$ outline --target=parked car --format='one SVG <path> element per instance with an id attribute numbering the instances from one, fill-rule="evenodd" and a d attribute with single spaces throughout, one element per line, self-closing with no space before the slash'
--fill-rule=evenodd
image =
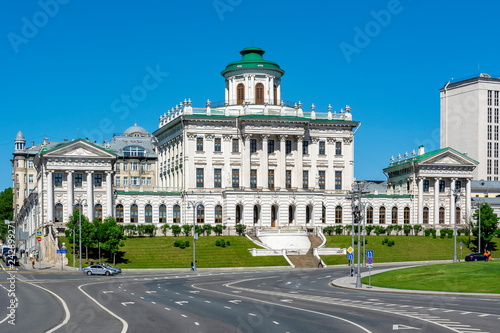
<path id="1" fill-rule="evenodd" d="M 116 270 L 105 267 L 104 265 L 99 264 L 97 265 L 92 265 L 84 268 L 83 270 L 84 274 L 91 275 L 108 275 L 106 276 L 118 274 Z"/>
<path id="2" fill-rule="evenodd" d="M 122 273 L 122 270 L 120 268 L 114 267 L 108 264 L 103 264 L 101 265 L 105 267 L 116 271 L 116 274 L 118 274 Z"/>
<path id="3" fill-rule="evenodd" d="M 477 253 L 470 253 L 472 254 L 468 254 L 465 258 L 465 261 L 487 261 L 487 256 L 483 255 L 485 254 Z"/>

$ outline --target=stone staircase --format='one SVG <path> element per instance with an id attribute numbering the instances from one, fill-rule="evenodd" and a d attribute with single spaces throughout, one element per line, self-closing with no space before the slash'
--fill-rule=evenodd
<path id="1" fill-rule="evenodd" d="M 308 236 L 311 243 L 311 247 L 308 252 L 304 255 L 289 255 L 288 257 L 295 266 L 295 268 L 317 268 L 319 260 L 313 255 L 313 249 L 319 247 L 322 242 L 321 238 L 314 236 Z"/>

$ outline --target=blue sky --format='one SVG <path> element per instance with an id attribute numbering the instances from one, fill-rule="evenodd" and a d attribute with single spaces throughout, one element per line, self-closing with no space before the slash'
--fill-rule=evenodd
<path id="1" fill-rule="evenodd" d="M 265 58 L 277 62 L 286 72 L 282 80 L 282 99 L 302 102 L 306 110 L 314 102 L 317 111 L 325 111 L 329 103 L 338 111 L 347 104 L 351 106 L 354 119 L 363 122 L 355 137 L 355 178 L 360 179 L 385 179 L 382 169 L 388 165 L 390 156 L 410 152 L 423 143 L 428 151 L 439 148 L 439 89 L 449 80 L 467 77 L 481 72 L 500 75 L 499 53 L 498 1 L 422 1 L 410 0 L 338 1 L 189 0 L 183 1 L 95 1 L 67 0 L 3 1 L 0 17 L 1 94 L 0 103 L 4 132 L 0 144 L 0 189 L 12 186 L 10 161 L 16 134 L 21 129 L 29 145 L 32 140 L 39 144 L 46 135 L 52 142 L 86 137 L 100 141 L 111 138 L 113 133 L 121 133 L 135 122 L 152 132 L 157 128 L 159 115 L 189 97 L 195 106 L 202 107 L 207 99 L 218 101 L 224 100 L 224 80 L 220 73 L 229 62 L 241 59 L 238 51 L 247 46 L 261 47 L 266 51 Z M 125 98 L 135 92 L 136 99 Z"/>

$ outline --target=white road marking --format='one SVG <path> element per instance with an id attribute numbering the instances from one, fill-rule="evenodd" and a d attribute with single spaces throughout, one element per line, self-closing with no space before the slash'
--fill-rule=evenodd
<path id="1" fill-rule="evenodd" d="M 248 313 L 248 315 L 253 316 L 258 316 L 256 314 L 252 313 Z"/>
<path id="2" fill-rule="evenodd" d="M 131 293 L 131 295 L 136 295 L 133 293 Z"/>
<path id="3" fill-rule="evenodd" d="M 188 301 L 179 301 L 174 303 L 181 305 L 189 303 Z"/>
<path id="4" fill-rule="evenodd" d="M 210 301 L 206 300 L 204 301 L 207 303 L 212 303 Z"/>
<path id="5" fill-rule="evenodd" d="M 394 324 L 393 326 L 393 330 L 400 330 L 400 329 L 404 330 L 413 329 L 418 330 L 422 330 L 419 328 L 417 328 L 404 325 L 400 325 Z"/>
<path id="6" fill-rule="evenodd" d="M 115 291 L 102 291 L 104 294 L 112 293 Z"/>
<path id="7" fill-rule="evenodd" d="M 225 306 L 224 307 L 224 308 L 229 309 L 231 309 L 231 307 Z"/>
<path id="8" fill-rule="evenodd" d="M 199 326 L 200 324 L 198 322 L 194 322 L 195 325 Z"/>
<path id="9" fill-rule="evenodd" d="M 155 304 L 157 303 L 153 301 L 153 302 L 150 303 Z"/>
<path id="10" fill-rule="evenodd" d="M 139 298 L 144 299 L 144 297 L 142 296 Z"/>
<path id="11" fill-rule="evenodd" d="M 282 302 L 291 303 L 294 301 L 290 299 L 284 299 L 279 301 L 281 301 Z"/>
<path id="12" fill-rule="evenodd" d="M 490 316 L 490 314 L 483 314 L 479 315 L 479 317 L 483 317 Z"/>
<path id="13" fill-rule="evenodd" d="M 274 324 L 279 325 L 279 322 L 275 321 L 273 321 Z"/>
<path id="14" fill-rule="evenodd" d="M 238 304 L 241 303 L 241 300 L 230 300 L 229 302 L 234 304 Z"/>
<path id="15" fill-rule="evenodd" d="M 131 305 L 135 304 L 135 302 L 122 302 L 120 303 L 124 306 Z"/>
<path id="16" fill-rule="evenodd" d="M 182 317 L 187 318 L 187 315 L 181 314 Z"/>
<path id="17" fill-rule="evenodd" d="M 165 307 L 166 310 L 170 311 L 172 309 Z"/>
<path id="18" fill-rule="evenodd" d="M 146 291 L 146 293 L 151 294 L 152 293 L 156 293 L 156 291 Z"/>

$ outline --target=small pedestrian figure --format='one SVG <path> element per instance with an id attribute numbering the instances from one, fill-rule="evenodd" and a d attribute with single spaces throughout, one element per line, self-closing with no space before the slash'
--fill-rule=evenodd
<path id="1" fill-rule="evenodd" d="M 191 262 L 191 270 L 194 271 L 194 262 Z"/>
<path id="2" fill-rule="evenodd" d="M 317 266 L 318 268 L 322 268 L 323 266 L 322 260 L 320 259 Z"/>
<path id="3" fill-rule="evenodd" d="M 35 258 L 33 257 L 31 257 L 32 268 L 35 269 Z"/>

